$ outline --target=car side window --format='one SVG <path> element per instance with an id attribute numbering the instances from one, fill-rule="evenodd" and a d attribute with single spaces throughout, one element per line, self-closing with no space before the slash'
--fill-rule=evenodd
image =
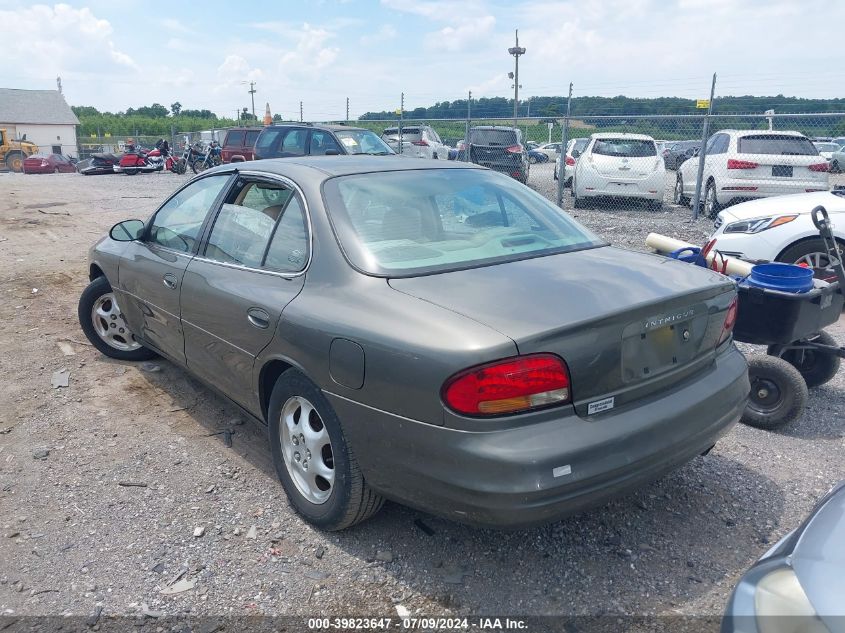
<path id="1" fill-rule="evenodd" d="M 342 153 L 342 150 L 331 134 L 327 132 L 319 130 L 314 130 L 311 135 L 310 146 L 310 155 L 325 155 L 327 150 L 334 150 L 339 153 Z"/>
<path id="2" fill-rule="evenodd" d="M 231 131 L 225 140 L 225 144 L 231 146 L 242 146 L 244 141 L 245 135 L 245 131 Z"/>
<path id="3" fill-rule="evenodd" d="M 715 142 L 711 151 L 715 154 L 723 154 L 727 153 L 729 144 L 729 136 L 726 134 L 718 134 Z"/>
<path id="4" fill-rule="evenodd" d="M 180 191 L 159 209 L 152 220 L 148 236 L 148 242 L 183 252 L 192 252 L 203 223 L 215 200 L 229 180 L 230 174 L 221 174 L 203 178 L 192 183 Z"/>
<path id="5" fill-rule="evenodd" d="M 308 259 L 308 233 L 306 217 L 298 197 L 294 196 L 285 209 L 275 228 L 264 262 L 264 267 L 281 272 L 293 273 L 303 271 Z"/>
<path id="6" fill-rule="evenodd" d="M 709 155 L 713 153 L 713 149 L 717 140 L 718 134 L 715 134 L 709 138 L 706 145 L 706 153 Z"/>
<path id="7" fill-rule="evenodd" d="M 282 142 L 280 150 L 280 156 L 284 157 L 297 156 L 302 156 L 306 154 L 305 147 L 306 139 L 308 134 L 308 130 L 295 128 L 288 131 Z"/>
<path id="8" fill-rule="evenodd" d="M 292 192 L 284 186 L 260 182 L 240 181 L 229 196 L 216 218 L 205 248 L 204 257 L 217 261 L 251 267 L 259 267 L 276 223 L 284 207 Z"/>
<path id="9" fill-rule="evenodd" d="M 257 130 L 247 132 L 244 144 L 245 147 L 250 147 L 250 148 L 254 146 L 260 132 Z"/>

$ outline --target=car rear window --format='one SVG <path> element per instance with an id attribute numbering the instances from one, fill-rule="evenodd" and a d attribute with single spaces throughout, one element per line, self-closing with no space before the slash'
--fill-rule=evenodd
<path id="1" fill-rule="evenodd" d="M 242 146 L 245 136 L 245 131 L 230 131 L 227 136 L 225 140 L 224 145 L 231 146 Z"/>
<path id="2" fill-rule="evenodd" d="M 343 146 L 347 153 L 355 155 L 359 154 L 380 155 L 387 155 L 395 153 L 378 135 L 369 130 L 351 129 L 353 130 L 339 130 L 335 132 L 335 136 Z"/>
<path id="3" fill-rule="evenodd" d="M 542 196 L 508 177 L 487 170 L 465 169 L 431 169 L 393 172 L 374 172 L 328 179 L 324 186 L 328 211 L 344 252 L 355 267 L 366 273 L 383 276 L 404 277 L 465 268 L 571 251 L 603 245 L 602 241 Z"/>
<path id="4" fill-rule="evenodd" d="M 476 145 L 499 146 L 508 146 L 518 144 L 516 132 L 512 130 L 492 130 L 476 129 L 470 131 L 470 142 Z"/>
<path id="5" fill-rule="evenodd" d="M 811 141 L 805 137 L 769 134 L 760 134 L 762 135 L 745 136 L 738 138 L 738 152 L 744 154 L 797 155 L 818 156 L 818 151 Z"/>
<path id="6" fill-rule="evenodd" d="M 612 138 L 604 139 L 596 139 L 592 152 L 593 154 L 621 157 L 642 157 L 657 156 L 656 147 L 654 142 L 649 140 L 635 139 Z"/>

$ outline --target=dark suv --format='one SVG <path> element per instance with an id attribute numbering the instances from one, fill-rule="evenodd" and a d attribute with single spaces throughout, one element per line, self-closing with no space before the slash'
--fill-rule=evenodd
<path id="1" fill-rule="evenodd" d="M 468 148 L 471 162 L 497 171 L 504 172 L 523 183 L 528 183 L 530 164 L 528 158 L 528 153 L 524 145 L 521 130 L 509 127 L 489 126 L 478 126 L 470 129 Z"/>
<path id="2" fill-rule="evenodd" d="M 256 142 L 254 152 L 255 159 L 293 157 L 311 155 L 338 155 L 353 154 L 390 155 L 395 153 L 378 135 L 370 130 L 342 125 L 293 123 L 268 126 L 263 129 Z"/>

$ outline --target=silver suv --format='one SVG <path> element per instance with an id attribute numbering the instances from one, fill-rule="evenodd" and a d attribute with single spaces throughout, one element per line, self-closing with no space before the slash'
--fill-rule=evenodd
<path id="1" fill-rule="evenodd" d="M 437 133 L 432 127 L 425 125 L 401 126 L 401 152 L 400 148 L 400 136 L 398 127 L 392 127 L 384 130 L 381 138 L 386 143 L 396 152 L 403 155 L 420 158 L 448 160 L 449 152 L 449 147 L 445 145 Z"/>

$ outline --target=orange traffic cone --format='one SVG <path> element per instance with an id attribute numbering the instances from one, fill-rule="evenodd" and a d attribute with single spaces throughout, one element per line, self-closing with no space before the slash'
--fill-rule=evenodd
<path id="1" fill-rule="evenodd" d="M 265 126 L 268 126 L 272 124 L 272 118 L 269 105 L 269 101 L 266 105 L 265 113 L 263 122 Z"/>

